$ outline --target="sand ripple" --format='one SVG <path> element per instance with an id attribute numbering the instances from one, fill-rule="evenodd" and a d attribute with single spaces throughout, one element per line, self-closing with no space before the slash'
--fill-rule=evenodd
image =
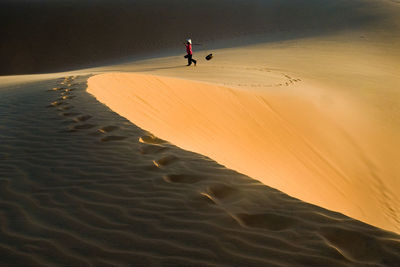
<path id="1" fill-rule="evenodd" d="M 245 176 L 223 167 L 203 156 L 179 149 L 143 131 L 98 102 L 85 92 L 86 77 L 67 77 L 60 80 L 41 82 L 1 91 L 0 104 L 1 123 L 0 136 L 0 266 L 62 265 L 75 266 L 167 265 L 226 266 L 299 266 L 394 266 L 400 262 L 400 237 L 344 216 L 297 200 Z M 71 92 L 68 97 L 59 102 L 63 92 Z"/>

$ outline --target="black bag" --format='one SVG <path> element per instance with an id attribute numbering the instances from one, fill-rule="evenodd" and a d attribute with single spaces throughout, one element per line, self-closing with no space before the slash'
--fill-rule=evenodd
<path id="1" fill-rule="evenodd" d="M 189 56 L 190 55 L 185 55 L 184 58 L 188 58 Z"/>
<path id="2" fill-rule="evenodd" d="M 214 57 L 212 56 L 214 55 L 210 54 L 205 57 L 207 59 L 205 60 L 210 60 Z"/>

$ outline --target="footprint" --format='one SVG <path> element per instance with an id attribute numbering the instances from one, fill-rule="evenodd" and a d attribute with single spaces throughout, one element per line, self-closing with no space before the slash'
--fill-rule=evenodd
<path id="1" fill-rule="evenodd" d="M 67 117 L 68 117 L 80 115 L 80 113 L 72 112 L 65 112 L 60 115 Z"/>
<path id="2" fill-rule="evenodd" d="M 96 126 L 97 125 L 89 124 L 79 124 L 81 125 L 76 125 L 72 127 L 70 131 L 82 130 L 86 129 L 90 129 Z"/>
<path id="3" fill-rule="evenodd" d="M 190 204 L 198 207 L 202 207 L 210 205 L 217 205 L 217 204 L 209 195 L 202 193 L 193 198 L 189 200 L 192 203 Z"/>
<path id="4" fill-rule="evenodd" d="M 163 178 L 166 182 L 173 183 L 184 183 L 189 184 L 196 183 L 204 179 L 205 178 L 198 175 L 192 174 L 168 174 L 163 177 Z"/>
<path id="5" fill-rule="evenodd" d="M 51 105 L 46 106 L 47 108 L 52 107 L 61 106 L 59 105 L 64 105 L 67 103 L 60 101 L 55 101 L 51 103 L 49 104 Z"/>
<path id="6" fill-rule="evenodd" d="M 173 155 L 169 155 L 157 160 L 153 160 L 154 165 L 158 167 L 163 167 L 171 164 L 177 161 L 179 158 Z"/>
<path id="7" fill-rule="evenodd" d="M 366 233 L 359 231 L 355 231 L 351 229 L 345 229 L 337 227 L 324 227 L 320 229 L 320 233 L 326 240 L 329 243 L 339 250 L 340 250 L 341 254 L 348 258 L 354 259 L 358 261 L 363 261 L 365 262 L 372 261 L 382 255 L 381 248 L 378 244 L 380 244 L 375 237 L 371 236 Z"/>
<path id="8" fill-rule="evenodd" d="M 241 213 L 234 216 L 238 221 L 241 225 L 249 227 L 260 228 L 267 229 L 273 231 L 279 231 L 287 229 L 292 227 L 299 222 L 294 218 L 282 215 L 271 213 L 251 214 Z"/>
<path id="9" fill-rule="evenodd" d="M 88 115 L 83 115 L 78 117 L 77 117 L 73 119 L 75 122 L 83 122 L 88 120 L 92 118 L 92 116 Z"/>
<path id="10" fill-rule="evenodd" d="M 62 96 L 66 96 L 69 95 L 67 96 L 71 95 L 72 97 L 72 92 L 68 91 L 64 91 L 60 93 Z"/>
<path id="11" fill-rule="evenodd" d="M 66 88 L 62 87 L 55 87 L 50 90 L 47 91 L 56 91 L 63 90 Z"/>
<path id="12" fill-rule="evenodd" d="M 56 108 L 60 111 L 64 111 L 69 110 L 73 108 L 73 106 L 62 106 L 58 108 Z"/>
<path id="13" fill-rule="evenodd" d="M 128 137 L 122 136 L 106 136 L 100 139 L 101 143 L 102 142 L 117 141 L 126 139 Z"/>
<path id="14" fill-rule="evenodd" d="M 142 154 L 152 154 L 159 153 L 168 149 L 167 147 L 156 145 L 158 146 L 152 145 L 147 145 L 139 148 L 139 152 Z"/>
<path id="15" fill-rule="evenodd" d="M 57 100 L 63 100 L 72 99 L 76 97 L 72 95 L 71 95 L 65 95 L 61 97 Z"/>
<path id="16" fill-rule="evenodd" d="M 239 190 L 229 186 L 222 184 L 215 184 L 209 187 L 208 188 L 208 192 L 212 197 L 220 200 L 231 197 L 232 196 L 239 192 Z"/>
<path id="17" fill-rule="evenodd" d="M 154 136 L 146 135 L 147 136 L 143 136 L 139 138 L 139 142 L 147 144 L 155 144 L 155 145 L 167 143 L 165 141 Z"/>
<path id="18" fill-rule="evenodd" d="M 111 132 L 118 129 L 120 127 L 109 125 L 111 126 L 105 126 L 97 130 L 100 132 L 105 134 L 106 133 Z"/>

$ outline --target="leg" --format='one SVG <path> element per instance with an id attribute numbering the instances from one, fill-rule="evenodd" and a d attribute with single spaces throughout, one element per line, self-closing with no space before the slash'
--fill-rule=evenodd
<path id="1" fill-rule="evenodd" d="M 190 66 L 192 61 L 192 55 L 189 55 L 189 53 L 187 58 L 188 60 L 188 65 L 186 66 Z"/>

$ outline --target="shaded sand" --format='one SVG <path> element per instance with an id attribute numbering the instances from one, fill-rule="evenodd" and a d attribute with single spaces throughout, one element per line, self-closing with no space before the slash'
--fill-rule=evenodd
<path id="1" fill-rule="evenodd" d="M 111 1 L 107 0 L 29 1 L 1 0 L 0 5 L 0 35 L 2 39 L 0 50 L 0 75 L 11 74 L 41 73 L 68 70 L 112 62 L 119 58 L 153 56 L 166 52 L 177 53 L 182 50 L 182 41 L 190 35 L 205 48 L 226 47 L 226 41 L 236 37 L 236 42 L 230 42 L 233 47 L 245 42 L 254 43 L 254 39 L 242 39 L 257 34 L 268 34 L 269 40 L 282 40 L 329 33 L 348 29 L 361 28 L 386 18 L 386 14 L 382 14 L 375 1 L 367 0 L 338 1 L 298 0 L 294 5 L 292 0 L 248 0 L 244 1 L 218 0 L 197 0 L 193 1 L 181 0 L 115 0 Z"/>
<path id="2" fill-rule="evenodd" d="M 234 171 L 228 169 L 201 155 L 182 150 L 142 130 L 104 106 L 85 91 L 87 77 L 65 78 L 4 87 L 0 91 L 0 141 L 0 266 L 60 265 L 77 266 L 122 266 L 129 265 L 152 266 L 177 265 L 214 266 L 228 265 L 245 266 L 395 266 L 400 260 L 400 237 L 339 214 L 300 201 Z"/>

